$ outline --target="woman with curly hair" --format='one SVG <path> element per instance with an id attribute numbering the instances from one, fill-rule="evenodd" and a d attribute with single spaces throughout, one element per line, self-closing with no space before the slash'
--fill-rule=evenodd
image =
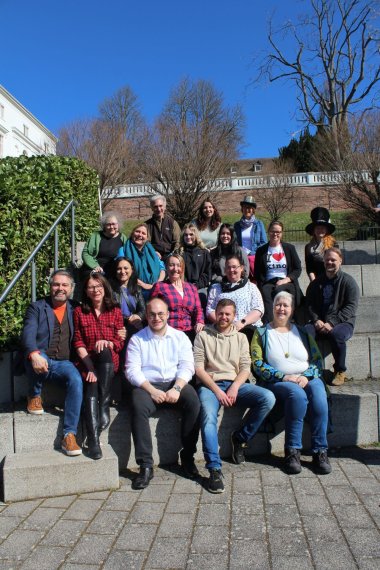
<path id="1" fill-rule="evenodd" d="M 332 247 L 338 247 L 336 240 L 332 235 L 335 230 L 335 226 L 330 221 L 329 212 L 326 208 L 320 207 L 316 207 L 311 211 L 310 216 L 313 222 L 306 226 L 305 231 L 312 236 L 311 240 L 305 247 L 305 254 L 306 270 L 311 282 L 318 276 L 324 273 L 325 269 L 323 260 L 324 252 Z"/>
<path id="2" fill-rule="evenodd" d="M 221 223 L 221 217 L 217 209 L 210 199 L 206 198 L 199 207 L 197 218 L 193 221 L 199 232 L 200 237 L 207 249 L 211 250 L 216 246 L 218 233 Z"/>
<path id="3" fill-rule="evenodd" d="M 212 278 L 211 276 L 212 283 L 221 282 L 225 274 L 225 263 L 227 258 L 231 256 L 238 256 L 241 260 L 244 266 L 245 271 L 245 275 L 249 275 L 250 268 L 247 254 L 242 247 L 238 244 L 234 228 L 233 226 L 227 223 L 224 223 L 220 226 L 216 248 L 211 251 L 212 269 Z"/>

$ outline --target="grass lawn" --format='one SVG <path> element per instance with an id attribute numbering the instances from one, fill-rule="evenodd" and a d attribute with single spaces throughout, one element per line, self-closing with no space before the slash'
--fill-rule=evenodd
<path id="1" fill-rule="evenodd" d="M 304 230 L 305 226 L 311 221 L 310 216 L 310 211 L 306 212 L 292 212 L 285 214 L 281 219 L 285 227 L 285 232 L 284 239 L 288 241 L 307 241 L 311 238 Z M 352 213 L 350 210 L 334 212 L 331 217 L 331 220 L 338 228 L 335 235 L 338 240 L 348 239 L 354 237 L 358 226 L 352 222 Z M 133 227 L 138 224 L 142 220 L 127 220 L 124 224 L 123 230 L 128 237 Z M 233 224 L 241 217 L 235 213 L 233 214 L 224 214 L 221 221 Z M 263 221 L 266 228 L 270 220 L 269 214 L 260 212 L 259 218 Z"/>

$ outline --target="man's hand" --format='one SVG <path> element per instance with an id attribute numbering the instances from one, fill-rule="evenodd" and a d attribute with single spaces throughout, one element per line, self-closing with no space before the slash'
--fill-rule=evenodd
<path id="1" fill-rule="evenodd" d="M 149 392 L 153 401 L 158 404 L 161 404 L 165 402 L 166 400 L 166 393 L 161 390 L 155 389 L 157 388 L 151 388 L 153 389 Z"/>
<path id="2" fill-rule="evenodd" d="M 47 373 L 48 371 L 48 361 L 37 352 L 30 354 L 30 361 L 32 365 L 34 372 L 37 374 Z"/>
<path id="3" fill-rule="evenodd" d="M 231 407 L 232 405 L 232 403 L 228 395 L 222 390 L 218 388 L 218 390 L 215 394 L 220 404 L 225 407 Z"/>
<path id="4" fill-rule="evenodd" d="M 127 336 L 127 331 L 125 327 L 122 328 L 118 330 L 117 331 L 118 336 L 123 340 L 126 340 Z"/>
<path id="5" fill-rule="evenodd" d="M 95 342 L 95 349 L 97 353 L 99 353 L 106 348 L 112 349 L 113 347 L 113 343 L 110 341 L 104 340 L 100 340 Z"/>
<path id="6" fill-rule="evenodd" d="M 238 393 L 239 387 L 234 383 L 232 383 L 230 387 L 228 389 L 226 393 L 231 403 L 231 406 L 235 405 Z"/>
<path id="7" fill-rule="evenodd" d="M 328 333 L 332 331 L 333 327 L 330 323 L 326 322 L 324 325 L 323 332 Z"/>
<path id="8" fill-rule="evenodd" d="M 166 392 L 166 402 L 171 404 L 175 404 L 178 401 L 180 394 L 178 391 L 173 388 L 172 388 Z"/>

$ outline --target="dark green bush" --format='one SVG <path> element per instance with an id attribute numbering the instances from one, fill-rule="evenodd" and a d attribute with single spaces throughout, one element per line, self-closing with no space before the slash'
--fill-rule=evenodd
<path id="1" fill-rule="evenodd" d="M 97 174 L 79 159 L 54 156 L 44 156 L 30 157 L 22 156 L 15 158 L 7 158 L 0 160 L 0 291 L 1 293 L 71 199 L 77 201 L 76 216 L 76 240 L 85 241 L 96 226 L 99 213 L 98 206 L 98 183 Z M 8 348 L 17 342 L 22 325 L 24 313 L 31 296 L 29 269 L 0 307 L 0 349 Z M 37 280 L 39 297 L 47 292 L 47 279 L 54 262 L 54 240 L 53 235 L 44 246 L 37 257 Z M 69 212 L 59 226 L 59 267 L 68 267 L 70 260 L 70 237 L 71 217 Z"/>

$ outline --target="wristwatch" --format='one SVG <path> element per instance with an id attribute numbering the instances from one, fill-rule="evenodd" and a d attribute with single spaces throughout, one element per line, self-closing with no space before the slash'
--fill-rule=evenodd
<path id="1" fill-rule="evenodd" d="M 177 391 L 179 393 L 180 393 L 182 389 L 179 385 L 175 385 L 174 387 L 173 385 L 173 389 Z"/>

